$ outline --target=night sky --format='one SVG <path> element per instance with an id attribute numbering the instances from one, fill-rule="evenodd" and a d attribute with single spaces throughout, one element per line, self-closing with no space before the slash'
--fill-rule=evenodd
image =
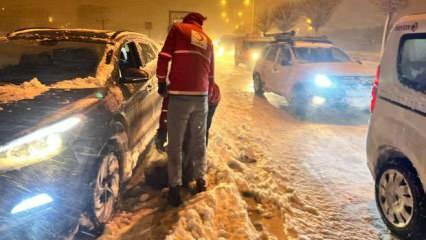
<path id="1" fill-rule="evenodd" d="M 155 38 L 161 38 L 166 34 L 168 22 L 168 10 L 180 10 L 199 11 L 208 16 L 207 30 L 214 35 L 218 35 L 234 31 L 235 22 L 227 23 L 220 16 L 223 9 L 220 5 L 220 0 L 174 0 L 157 0 L 153 1 L 145 0 L 122 0 L 118 1 L 98 0 L 70 0 L 66 1 L 48 0 L 22 0 L 18 2 L 14 0 L 2 0 L 0 4 L 0 18 L 4 23 L 0 27 L 0 31 L 9 31 L 17 27 L 38 26 L 80 27 L 101 28 L 102 23 L 109 29 L 125 29 L 148 33 L 145 27 L 145 22 L 153 22 L 153 28 L 150 34 Z M 337 29 L 364 28 L 383 25 L 384 17 L 377 7 L 369 3 L 369 0 L 344 0 L 343 4 L 339 7 L 324 30 Z M 85 4 L 106 7 L 105 12 L 96 16 L 77 17 L 78 6 Z M 234 13 L 241 9 L 245 15 L 241 21 L 249 25 L 251 10 L 243 7 L 242 0 L 227 0 L 235 3 Z M 404 13 L 426 11 L 426 0 L 411 0 L 411 6 Z M 271 6 L 273 2 L 278 3 L 283 0 L 257 0 L 259 13 L 264 6 Z M 48 23 L 48 17 L 52 18 L 52 22 Z M 10 20 L 4 21 L 5 16 Z"/>

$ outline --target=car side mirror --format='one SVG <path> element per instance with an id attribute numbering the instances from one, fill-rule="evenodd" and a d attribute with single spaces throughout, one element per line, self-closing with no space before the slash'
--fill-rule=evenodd
<path id="1" fill-rule="evenodd" d="M 151 78 L 150 77 L 149 73 L 141 69 L 137 68 L 128 68 L 124 70 L 123 74 L 123 78 L 121 81 L 121 83 L 133 84 L 146 82 L 147 81 Z"/>

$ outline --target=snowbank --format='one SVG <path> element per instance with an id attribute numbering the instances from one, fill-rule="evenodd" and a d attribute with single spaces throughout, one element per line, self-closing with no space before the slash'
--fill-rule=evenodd
<path id="1" fill-rule="evenodd" d="M 185 240 L 208 239 L 248 239 L 258 239 L 259 234 L 250 220 L 248 215 L 246 202 L 242 199 L 238 189 L 234 185 L 228 184 L 220 184 L 209 191 L 188 202 L 185 206 L 179 213 L 179 219 L 171 233 L 165 238 L 168 240 Z"/>

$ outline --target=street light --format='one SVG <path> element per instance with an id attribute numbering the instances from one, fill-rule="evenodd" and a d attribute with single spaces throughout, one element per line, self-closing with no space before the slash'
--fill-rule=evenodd
<path id="1" fill-rule="evenodd" d="M 54 20 L 53 17 L 49 16 L 48 18 L 48 22 L 51 23 L 53 23 Z"/>
<path id="2" fill-rule="evenodd" d="M 221 0 L 221 4 L 222 6 L 226 6 L 227 4 L 227 0 Z"/>

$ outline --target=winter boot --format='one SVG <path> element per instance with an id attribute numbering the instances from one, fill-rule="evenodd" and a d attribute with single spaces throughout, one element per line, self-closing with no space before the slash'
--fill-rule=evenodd
<path id="1" fill-rule="evenodd" d="M 193 180 L 194 179 L 186 178 L 184 176 L 183 181 L 183 187 L 186 189 L 191 189 L 191 184 Z"/>
<path id="2" fill-rule="evenodd" d="M 155 143 L 158 150 L 162 152 L 166 152 L 167 133 L 167 131 L 160 129 L 158 129 L 156 138 L 155 139 Z"/>
<path id="3" fill-rule="evenodd" d="M 180 206 L 182 204 L 182 200 L 180 194 L 180 188 L 178 187 L 170 187 L 170 189 L 168 195 L 168 202 L 171 206 L 176 207 Z"/>
<path id="4" fill-rule="evenodd" d="M 196 194 L 203 192 L 205 192 L 207 190 L 206 185 L 206 181 L 203 179 L 197 179 L 196 182 L 196 190 L 195 188 Z"/>

